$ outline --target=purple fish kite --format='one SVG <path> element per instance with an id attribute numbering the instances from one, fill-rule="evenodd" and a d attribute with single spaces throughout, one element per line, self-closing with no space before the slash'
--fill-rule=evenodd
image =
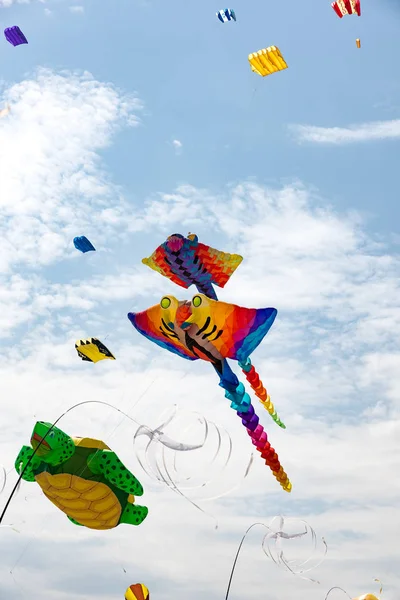
<path id="1" fill-rule="evenodd" d="M 6 38 L 8 42 L 12 44 L 14 47 L 23 44 L 28 44 L 28 42 L 25 36 L 18 26 L 13 26 L 5 29 L 4 32 Z"/>

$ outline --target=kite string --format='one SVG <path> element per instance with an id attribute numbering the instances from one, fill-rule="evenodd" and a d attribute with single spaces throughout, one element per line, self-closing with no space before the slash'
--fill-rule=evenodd
<path id="1" fill-rule="evenodd" d="M 327 593 L 324 600 L 327 600 L 332 591 L 336 589 L 340 590 L 346 594 L 350 600 L 352 600 L 349 594 L 342 588 L 338 586 L 335 586 L 331 588 Z"/>
<path id="2" fill-rule="evenodd" d="M 242 538 L 236 553 L 234 561 L 232 567 L 225 597 L 225 600 L 229 600 L 228 599 L 229 594 L 234 573 L 241 549 L 246 538 L 248 534 L 252 528 L 258 525 L 265 527 L 269 529 L 266 525 L 260 522 L 256 522 L 251 525 L 246 531 Z"/>

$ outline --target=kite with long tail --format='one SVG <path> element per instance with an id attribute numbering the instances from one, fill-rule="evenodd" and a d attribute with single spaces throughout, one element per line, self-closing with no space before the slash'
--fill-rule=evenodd
<path id="1" fill-rule="evenodd" d="M 175 234 L 157 249 L 150 259 L 144 259 L 144 263 L 185 288 L 194 284 L 200 292 L 189 302 L 177 300 L 174 296 L 164 296 L 160 303 L 142 312 L 128 314 L 129 320 L 141 334 L 161 347 L 189 360 L 200 359 L 211 362 L 220 379 L 219 385 L 225 390 L 225 395 L 231 402 L 231 407 L 236 411 L 254 444 L 284 490 L 290 492 L 292 487 L 275 451 L 268 441 L 267 435 L 242 384 L 229 366 L 227 359 L 237 360 L 256 395 L 279 427 L 286 428 L 278 416 L 267 392 L 251 362 L 250 356 L 268 332 L 277 314 L 276 308 L 250 309 L 218 301 L 212 284 L 224 286 L 242 259 L 239 255 L 229 255 L 199 243 L 196 236 L 185 237 Z"/>

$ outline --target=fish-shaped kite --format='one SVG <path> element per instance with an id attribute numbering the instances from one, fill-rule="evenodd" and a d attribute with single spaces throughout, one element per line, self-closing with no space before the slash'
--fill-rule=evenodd
<path id="1" fill-rule="evenodd" d="M 229 365 L 227 359 L 237 360 L 256 394 L 277 424 L 284 427 L 276 413 L 273 405 L 259 377 L 251 363 L 250 356 L 267 334 L 275 319 L 277 312 L 275 308 L 252 309 L 218 301 L 201 294 L 196 294 L 190 302 L 177 300 L 174 296 L 164 296 L 159 304 L 139 313 L 129 313 L 128 317 L 134 327 L 145 337 L 165 349 L 189 360 L 200 359 L 211 362 L 220 379 L 220 386 L 224 388 L 226 397 L 231 400 L 231 407 L 236 411 L 252 440 L 284 490 L 291 492 L 291 484 L 279 461 L 277 454 L 268 441 L 267 436 L 254 410 L 249 396 Z"/>
<path id="2" fill-rule="evenodd" d="M 190 285 L 195 285 L 198 291 L 217 301 L 217 296 L 213 288 L 213 284 L 223 288 L 244 258 L 237 254 L 230 254 L 217 250 L 198 241 L 198 236 L 190 233 L 187 238 L 180 234 L 171 234 L 164 243 L 159 246 L 149 258 L 142 259 L 142 263 L 163 275 L 178 285 L 187 289 Z"/>

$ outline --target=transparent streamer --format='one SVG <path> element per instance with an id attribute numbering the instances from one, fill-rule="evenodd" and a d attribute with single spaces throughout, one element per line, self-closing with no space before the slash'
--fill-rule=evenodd
<path id="1" fill-rule="evenodd" d="M 322 563 L 325 558 L 327 551 L 327 545 L 325 539 L 321 537 L 321 545 L 314 530 L 306 521 L 296 518 L 285 518 L 281 516 L 274 518 L 268 527 L 271 531 L 265 535 L 262 544 L 263 551 L 277 565 L 284 568 L 293 574 L 302 576 L 304 574 L 314 569 Z M 288 559 L 285 555 L 283 547 L 283 540 L 290 540 L 303 537 L 309 541 L 311 546 L 310 550 L 311 552 L 305 560 L 299 559 Z M 285 525 L 295 524 L 296 529 L 301 527 L 303 531 L 290 534 L 284 531 Z M 317 583 L 320 581 L 304 577 L 304 579 Z M 279 520 L 279 526 L 274 525 L 275 520 Z"/>
<path id="2" fill-rule="evenodd" d="M 320 557 L 316 558 L 321 548 L 318 544 L 318 539 L 314 530 L 306 521 L 295 518 L 289 518 L 285 519 L 282 515 L 273 518 L 269 525 L 259 522 L 254 523 L 247 529 L 240 542 L 232 567 L 226 593 L 225 600 L 228 600 L 229 595 L 234 573 L 241 549 L 246 538 L 251 529 L 257 526 L 261 526 L 269 532 L 263 536 L 262 547 L 264 553 L 278 566 L 284 568 L 294 575 L 298 575 L 302 578 L 318 584 L 319 582 L 303 575 L 321 564 L 325 557 L 327 552 L 327 545 L 323 537 L 321 538 L 323 551 Z M 312 549 L 306 560 L 298 559 L 289 559 L 285 554 L 283 540 L 292 540 L 296 538 L 302 538 L 307 539 L 307 535 L 312 545 Z M 301 526 L 303 530 L 295 533 L 289 533 L 284 530 L 285 524 L 293 523 L 297 526 Z M 279 520 L 278 526 L 274 525 L 275 520 Z"/>
<path id="3" fill-rule="evenodd" d="M 138 462 L 149 478 L 158 481 L 179 492 L 183 489 L 192 491 L 201 489 L 202 500 L 211 500 L 227 494 L 236 489 L 249 474 L 253 461 L 253 454 L 251 454 L 241 477 L 234 476 L 237 482 L 234 487 L 215 495 L 215 483 L 221 479 L 233 457 L 233 443 L 228 432 L 198 413 L 184 411 L 174 406 L 172 413 L 169 417 L 161 417 L 162 423 L 154 431 L 145 426 L 140 426 L 134 435 L 134 446 Z M 191 444 L 176 441 L 165 433 L 166 429 L 175 425 L 180 435 L 193 441 L 197 439 L 199 443 Z M 190 469 L 186 472 L 179 463 L 183 453 L 191 452 Z M 148 437 L 146 445 L 140 447 L 139 438 Z M 197 458 L 196 467 L 192 465 Z"/>

